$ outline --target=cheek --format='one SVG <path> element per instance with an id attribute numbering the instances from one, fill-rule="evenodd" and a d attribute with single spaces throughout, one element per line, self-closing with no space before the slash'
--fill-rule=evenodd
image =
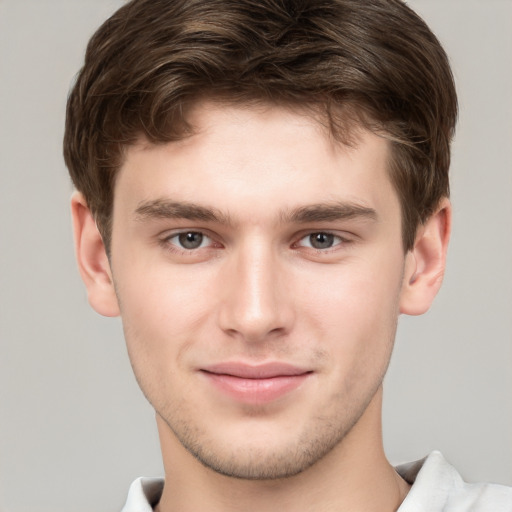
<path id="1" fill-rule="evenodd" d="M 183 406 L 184 386 L 183 375 L 186 368 L 186 355 L 194 345 L 194 340 L 198 339 L 198 318 L 206 315 L 201 304 L 186 287 L 173 286 L 170 281 L 160 279 L 154 282 L 147 272 L 142 280 L 133 275 L 129 283 L 124 282 L 120 293 L 121 313 L 125 340 L 130 361 L 137 381 L 146 398 L 158 412 L 167 409 L 174 410 Z M 132 283 L 145 283 L 141 286 L 131 286 Z"/>
<path id="2" fill-rule="evenodd" d="M 382 258 L 375 264 L 369 259 L 335 267 L 327 268 L 323 274 L 319 273 L 309 276 L 305 274 L 301 277 L 303 285 L 297 293 L 297 297 L 303 297 L 301 308 L 306 314 L 313 315 L 319 323 L 331 327 L 333 332 L 373 328 L 388 324 L 389 320 L 398 316 L 398 306 L 402 277 L 402 266 L 396 263 L 397 259 L 387 262 Z"/>
<path id="3" fill-rule="evenodd" d="M 307 298 L 301 303 L 302 318 L 309 319 L 317 333 L 318 340 L 325 340 L 326 348 L 331 354 L 331 365 L 336 365 L 340 375 L 354 374 L 354 379 L 368 378 L 372 372 L 367 371 L 373 367 L 373 373 L 380 373 L 387 365 L 391 351 L 396 330 L 402 270 L 396 262 L 400 260 L 390 258 L 388 262 L 381 257 L 378 264 L 373 264 L 373 258 L 366 261 L 359 261 L 357 265 L 349 265 L 332 270 L 324 278 L 308 283 L 308 293 L 304 288 L 298 296 Z"/>
<path id="4" fill-rule="evenodd" d="M 197 330 L 209 316 L 209 305 L 205 288 L 205 280 L 191 272 L 184 276 L 170 272 L 169 267 L 160 267 L 154 266 L 150 269 L 131 266 L 129 273 L 116 275 L 116 287 L 119 299 L 124 330 L 129 354 L 133 365 L 143 371 L 148 367 L 157 374 L 169 372 L 172 366 L 180 363 L 179 354 L 187 349 L 193 339 L 197 338 Z"/>

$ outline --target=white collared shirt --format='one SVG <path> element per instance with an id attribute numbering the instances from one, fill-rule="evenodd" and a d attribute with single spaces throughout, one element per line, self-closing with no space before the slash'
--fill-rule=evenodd
<path id="1" fill-rule="evenodd" d="M 444 458 L 440 452 L 434 451 L 429 456 L 422 460 L 397 466 L 396 470 L 412 487 L 404 501 L 397 512 L 512 512 L 512 487 L 483 483 L 469 484 L 464 482 L 459 474 Z M 163 478 L 139 478 L 133 482 L 130 488 L 126 504 L 121 512 L 152 512 L 154 507 L 159 501 L 163 488 L 164 482 Z"/>

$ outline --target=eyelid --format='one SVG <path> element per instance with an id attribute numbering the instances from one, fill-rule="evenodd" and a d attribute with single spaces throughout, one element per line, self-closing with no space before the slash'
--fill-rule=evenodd
<path id="1" fill-rule="evenodd" d="M 189 251 L 197 250 L 205 247 L 209 245 L 208 241 L 211 241 L 210 237 L 200 232 L 190 231 L 185 231 L 187 232 L 178 233 L 171 236 L 167 238 L 167 241 L 176 245 L 181 249 Z M 181 244 L 180 237 L 183 235 L 190 235 L 188 234 L 200 235 L 201 237 L 199 246 L 190 248 L 186 247 L 182 247 Z M 176 238 L 176 243 L 172 242 Z"/>
<path id="2" fill-rule="evenodd" d="M 176 251 L 189 254 L 202 249 L 207 249 L 211 247 L 215 247 L 216 243 L 220 248 L 221 244 L 215 240 L 215 236 L 208 230 L 199 228 L 177 228 L 177 229 L 166 231 L 159 236 L 158 239 L 159 244 L 170 250 Z M 185 233 L 194 233 L 201 234 L 205 239 L 209 240 L 209 243 L 193 249 L 189 249 L 182 247 L 177 243 L 173 243 L 171 240 Z"/>
<path id="3" fill-rule="evenodd" d="M 158 243 L 168 250 L 185 254 L 190 254 L 198 251 L 225 247 L 224 243 L 219 240 L 219 236 L 207 229 L 201 228 L 180 228 L 170 230 L 166 230 L 158 236 Z M 304 249 L 314 251 L 320 253 L 326 253 L 338 250 L 342 246 L 346 246 L 354 242 L 357 236 L 346 232 L 339 233 L 339 231 L 330 229 L 309 229 L 301 232 L 294 237 L 296 241 L 292 243 L 292 249 Z M 195 249 L 189 249 L 182 247 L 177 243 L 170 242 L 174 238 L 186 233 L 199 233 L 210 242 Z M 335 238 L 333 246 L 323 249 L 318 249 L 311 246 L 303 245 L 301 242 L 311 236 L 319 233 L 331 235 Z"/>
<path id="4" fill-rule="evenodd" d="M 317 234 L 323 234 L 332 236 L 339 241 L 333 245 L 336 246 L 342 243 L 349 242 L 351 241 L 349 237 L 339 233 L 333 230 L 325 229 L 317 229 L 315 230 L 308 230 L 307 232 L 301 233 L 297 238 L 297 242 L 293 245 L 298 245 L 301 241 L 310 237 Z"/>
<path id="5" fill-rule="evenodd" d="M 332 261 L 324 258 L 332 258 L 336 256 L 340 257 L 352 248 L 358 237 L 350 232 L 340 231 L 328 229 L 313 229 L 301 232 L 295 239 L 297 241 L 292 244 L 292 249 L 308 257 L 317 258 L 322 258 L 318 261 Z M 332 246 L 324 248 L 317 248 L 309 244 L 307 245 L 303 243 L 303 240 L 320 233 L 334 236 L 335 238 Z"/>

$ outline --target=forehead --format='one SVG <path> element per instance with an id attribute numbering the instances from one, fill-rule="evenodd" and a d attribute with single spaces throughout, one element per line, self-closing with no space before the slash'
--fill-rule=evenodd
<path id="1" fill-rule="evenodd" d="M 190 111 L 188 121 L 193 129 L 192 135 L 175 142 L 155 146 L 143 140 L 127 149 L 125 161 L 116 181 L 115 200 L 129 201 L 135 210 L 140 201 L 167 198 L 211 205 L 218 209 L 240 206 L 242 211 L 258 208 L 262 211 L 293 209 L 306 204 L 347 201 L 376 209 L 383 202 L 397 199 L 388 176 L 389 145 L 385 139 L 362 128 L 353 128 L 350 133 L 350 146 L 335 139 L 321 118 L 310 111 L 300 111 L 281 106 L 259 105 L 229 105 L 203 101 Z M 228 197 L 238 200 L 228 204 Z"/>

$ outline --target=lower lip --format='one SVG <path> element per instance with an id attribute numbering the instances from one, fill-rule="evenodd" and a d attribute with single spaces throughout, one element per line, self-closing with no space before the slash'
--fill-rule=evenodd
<path id="1" fill-rule="evenodd" d="M 202 372 L 216 388 L 235 399 L 242 402 L 254 404 L 264 404 L 278 399 L 297 389 L 312 373 L 307 373 L 289 376 L 286 375 L 267 378 L 254 379 L 242 378 L 224 374 L 218 374 L 207 372 Z"/>

